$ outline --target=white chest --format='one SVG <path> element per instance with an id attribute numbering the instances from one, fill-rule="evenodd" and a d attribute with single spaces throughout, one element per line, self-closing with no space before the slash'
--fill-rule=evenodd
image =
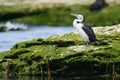
<path id="1" fill-rule="evenodd" d="M 86 34 L 82 28 L 83 24 L 79 24 L 75 26 L 74 26 L 77 30 L 82 38 L 85 42 L 90 42 L 88 35 Z"/>

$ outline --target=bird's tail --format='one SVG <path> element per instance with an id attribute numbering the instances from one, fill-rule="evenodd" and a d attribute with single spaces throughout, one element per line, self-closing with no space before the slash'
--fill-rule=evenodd
<path id="1" fill-rule="evenodd" d="M 110 43 L 107 41 L 102 40 L 98 40 L 97 39 L 96 44 L 101 45 L 106 45 Z"/>
<path id="2" fill-rule="evenodd" d="M 109 44 L 109 42 L 102 40 L 97 40 L 93 42 L 90 44 L 97 45 L 105 45 Z"/>

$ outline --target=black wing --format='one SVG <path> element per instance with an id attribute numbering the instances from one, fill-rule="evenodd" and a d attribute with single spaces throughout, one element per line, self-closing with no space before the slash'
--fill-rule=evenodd
<path id="1" fill-rule="evenodd" d="M 91 25 L 83 24 L 84 26 L 89 28 L 93 33 L 94 35 L 94 32 Z"/>
<path id="2" fill-rule="evenodd" d="M 91 27 L 87 27 L 85 24 L 82 28 L 89 37 L 90 41 L 90 42 L 94 42 L 97 41 L 97 40 L 92 28 Z"/>

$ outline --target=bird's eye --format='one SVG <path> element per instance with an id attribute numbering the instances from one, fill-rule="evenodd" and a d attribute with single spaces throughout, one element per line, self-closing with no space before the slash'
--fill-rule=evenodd
<path id="1" fill-rule="evenodd" d="M 78 20 L 77 23 L 80 23 Z"/>

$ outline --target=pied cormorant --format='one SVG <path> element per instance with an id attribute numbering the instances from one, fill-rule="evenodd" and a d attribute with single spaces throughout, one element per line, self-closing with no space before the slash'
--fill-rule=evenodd
<path id="1" fill-rule="evenodd" d="M 87 44 L 89 44 L 93 42 L 96 42 L 97 40 L 92 28 L 88 26 L 83 23 L 85 19 L 84 15 L 80 14 L 70 14 L 76 17 L 78 18 L 73 21 L 73 26 L 79 33 L 82 38 L 85 42 Z"/>

